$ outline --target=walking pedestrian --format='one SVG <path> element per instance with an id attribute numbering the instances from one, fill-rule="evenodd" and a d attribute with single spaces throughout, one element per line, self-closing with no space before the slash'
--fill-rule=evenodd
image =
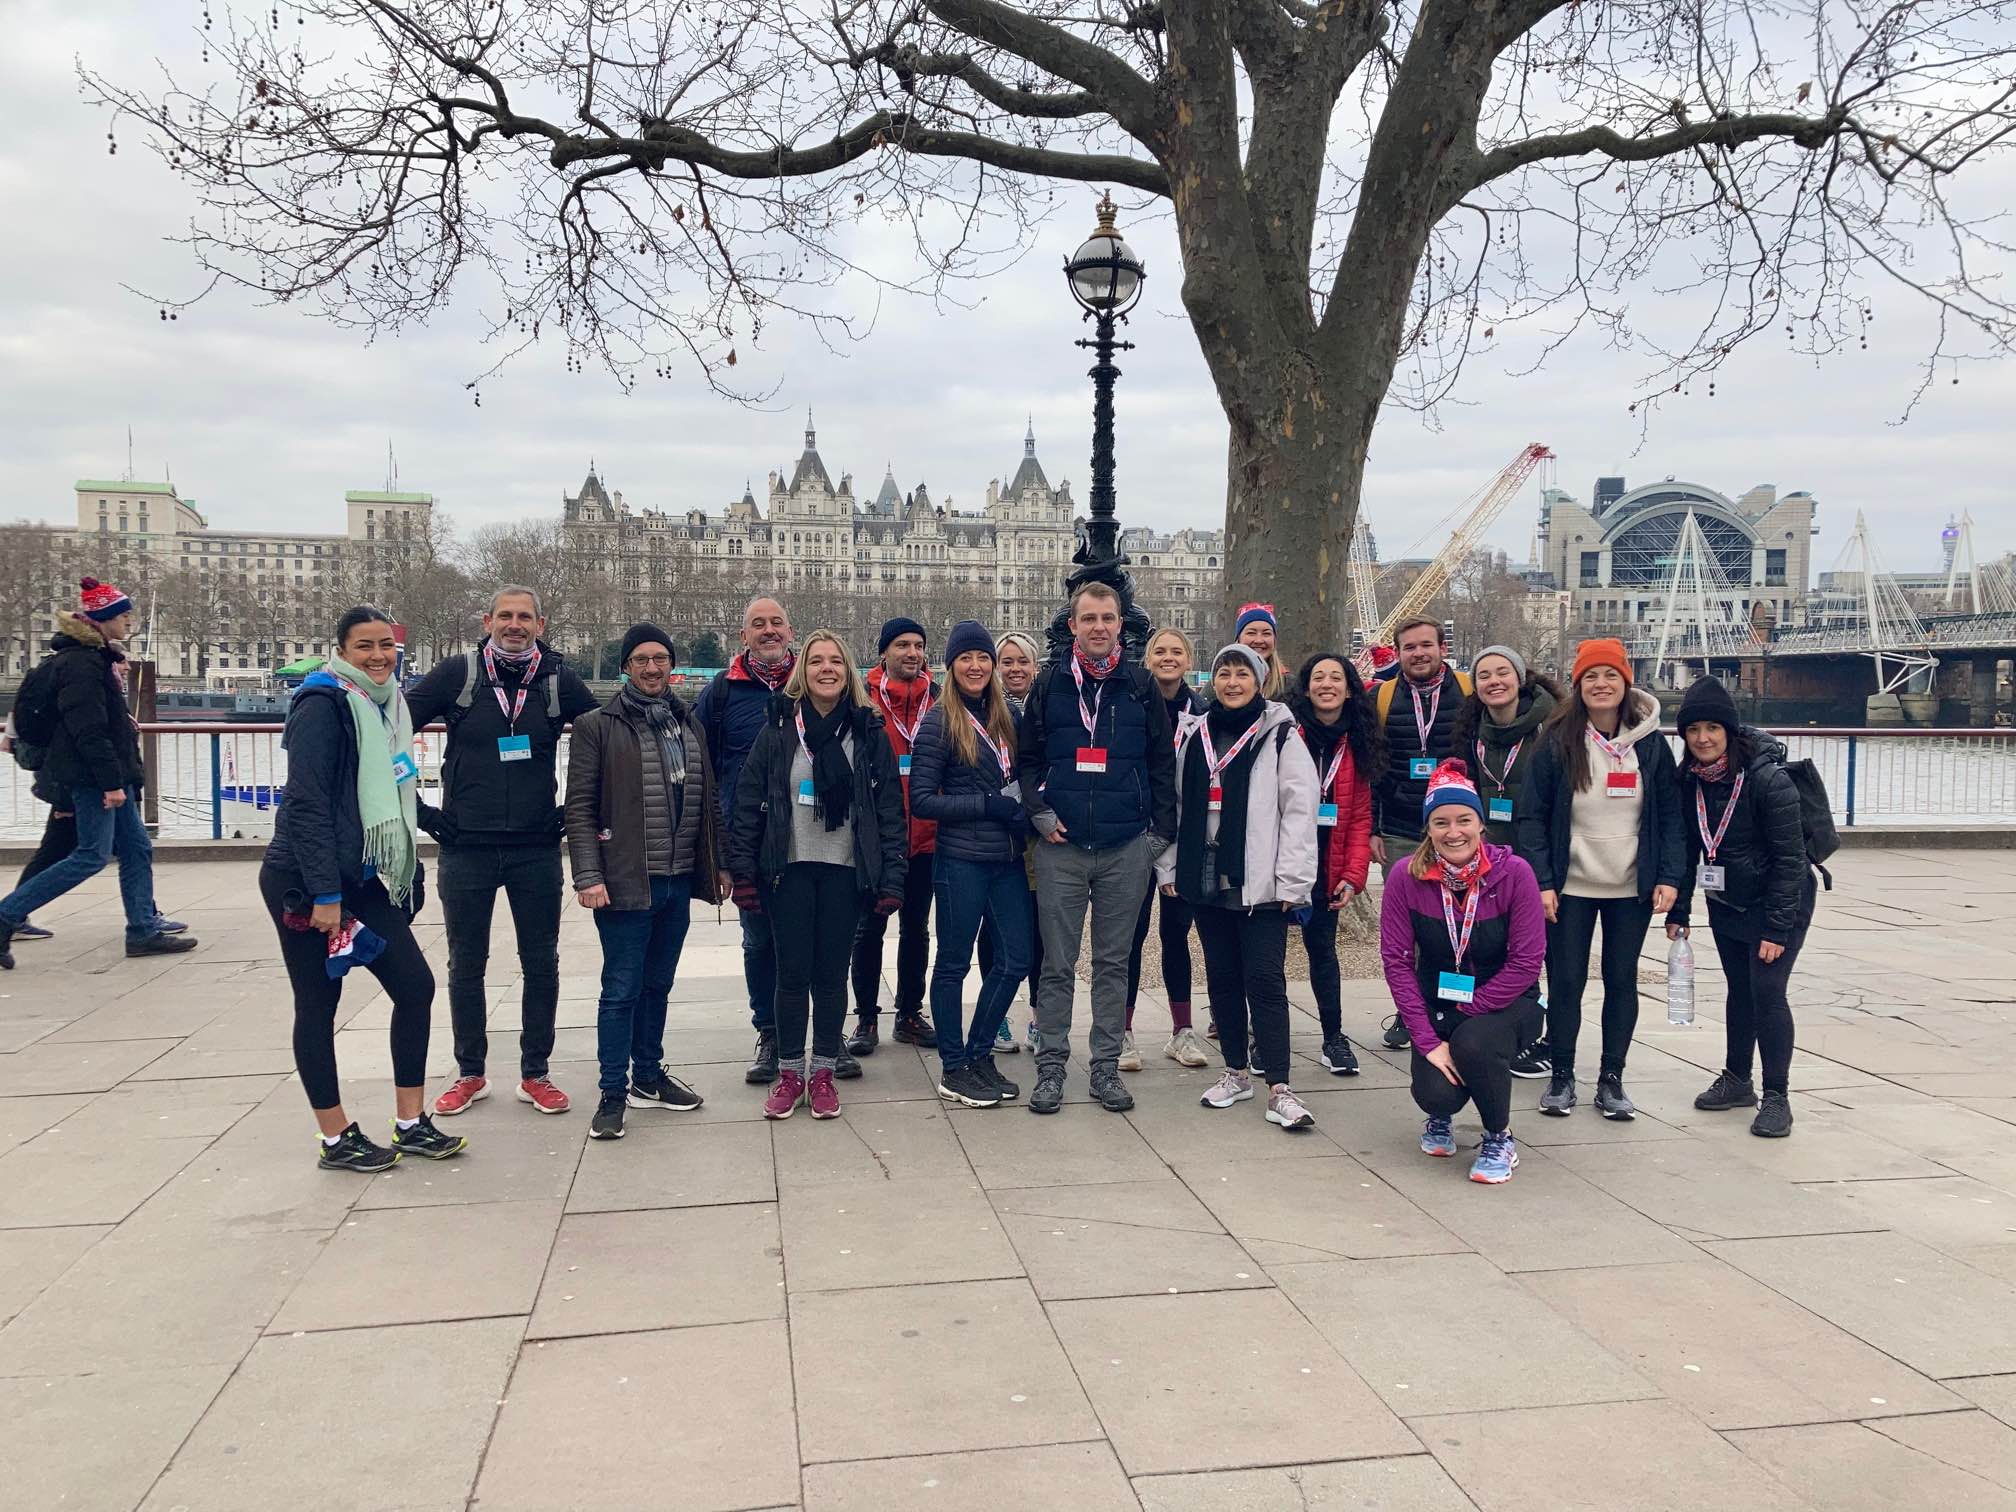
<path id="1" fill-rule="evenodd" d="M 1126 1014 L 1127 1029 L 1118 1065 L 1124 1073 L 1143 1069 L 1133 1032 L 1144 948 L 1153 912 L 1159 912 L 1158 934 L 1163 986 L 1171 1014 L 1171 1035 L 1164 1047 L 1164 1056 L 1192 1069 L 1209 1064 L 1209 1054 L 1192 1025 L 1190 932 L 1193 925 L 1188 904 L 1153 887 L 1144 895 L 1134 931 L 1128 963 Z M 1203 714 L 1206 703 L 1187 682 L 1195 660 L 1194 648 L 1186 633 L 1166 626 L 1149 637 L 1144 659 L 1164 704 L 1173 736 L 1178 735 L 1183 719 Z"/>
<path id="2" fill-rule="evenodd" d="M 287 784 L 259 875 L 259 890 L 276 930 L 293 995 L 294 1063 L 320 1132 L 319 1165 L 371 1174 L 388 1169 L 405 1153 L 438 1160 L 462 1154 L 468 1141 L 439 1131 L 425 1112 L 424 1080 L 435 979 L 410 926 L 423 903 L 424 872 L 417 858 L 416 795 L 418 768 L 412 752 L 412 718 L 395 676 L 400 650 L 388 614 L 366 605 L 347 610 L 336 626 L 333 655 L 293 693 L 282 741 L 287 757 Z M 368 1139 L 342 1106 L 337 1069 L 334 1023 L 346 973 L 355 964 L 371 972 L 391 1000 L 389 1033 L 396 1116 L 389 1148 Z"/>
<path id="3" fill-rule="evenodd" d="M 936 829 L 929 821 L 909 815 L 909 786 L 915 740 L 934 699 L 922 625 L 899 615 L 883 624 L 879 644 L 880 664 L 869 672 L 866 685 L 871 705 L 877 710 L 898 769 L 908 821 L 908 858 L 899 923 L 894 1038 L 897 1042 L 930 1047 L 937 1043 L 935 1031 L 922 1012 L 930 955 L 930 916 Z M 845 1047 L 853 1056 L 873 1056 L 880 1043 L 879 1004 L 883 950 L 889 920 L 871 908 L 861 913 L 853 946 L 851 975 L 858 1022 Z"/>
<path id="4" fill-rule="evenodd" d="M 901 910 L 908 867 L 908 836 L 900 773 L 844 640 L 822 629 L 809 636 L 782 696 L 774 699 L 745 764 L 727 850 L 737 908 L 790 922 L 776 931 L 778 975 L 774 1016 L 780 1067 L 763 1109 L 766 1118 L 787 1119 L 805 1101 L 816 1119 L 835 1118 L 841 1109 L 834 1080 L 844 1027 L 851 951 L 859 915 L 871 910 L 885 919 Z M 808 1018 L 812 1050 L 807 1064 Z"/>
<path id="5" fill-rule="evenodd" d="M 947 641 L 945 682 L 918 735 L 909 789 L 912 812 L 938 825 L 934 870 L 938 924 L 937 955 L 931 978 L 931 1006 L 941 1064 L 939 1097 L 974 1108 L 1017 1099 L 1020 1089 L 997 1070 L 993 1057 L 998 1031 L 1028 966 L 1028 942 L 1035 929 L 1023 860 L 1027 831 L 1016 773 L 1015 720 L 995 673 L 996 646 L 982 623 L 968 620 L 954 626 Z M 968 1030 L 962 1032 L 962 988 L 983 918 L 992 929 L 995 947 Z"/>
<path id="6" fill-rule="evenodd" d="M 496 895 L 501 888 L 510 908 L 521 974 L 518 1099 L 542 1114 L 565 1113 L 570 1099 L 548 1077 L 557 1015 L 563 877 L 560 852 L 564 817 L 557 795 L 556 767 L 561 731 L 598 706 L 586 683 L 543 638 L 546 622 L 535 590 L 508 583 L 497 589 L 483 618 L 484 635 L 472 652 L 444 658 L 406 695 L 416 729 L 444 719 L 448 732 L 442 771 L 443 807 L 420 806 L 420 822 L 439 843 L 436 882 L 448 949 L 448 991 L 458 1075 L 433 1103 L 436 1116 L 458 1115 L 488 1096 L 487 965 Z"/>
<path id="7" fill-rule="evenodd" d="M 1189 902 L 1204 950 L 1207 980 L 1228 1070 L 1201 1098 L 1203 1106 L 1221 1109 L 1254 1097 L 1251 1068 L 1257 1064 L 1269 1090 L 1265 1118 L 1289 1131 L 1311 1128 L 1316 1120 L 1291 1089 L 1285 950 L 1290 916 L 1307 919 L 1318 870 L 1317 839 L 1318 773 L 1289 708 L 1262 696 L 1268 665 L 1253 647 L 1234 641 L 1214 656 L 1209 713 L 1187 719 L 1175 738 L 1177 770 L 1177 841 L 1156 862 L 1162 894 Z"/>
<path id="8" fill-rule="evenodd" d="M 1455 753 L 1463 759 L 1486 807 L 1486 841 L 1491 844 L 1516 847 L 1515 817 L 1521 788 L 1540 743 L 1541 728 L 1554 711 L 1562 691 L 1548 676 L 1531 670 L 1515 649 L 1495 644 L 1481 651 L 1472 663 L 1473 692 L 1460 705 L 1454 733 Z M 1514 1060 L 1512 1075 L 1528 1079 L 1549 1077 L 1552 1052 L 1544 1036 L 1523 1049 Z"/>
<path id="9" fill-rule="evenodd" d="M 16 711 L 23 719 L 13 739 L 39 747 L 38 784 L 73 817 L 77 837 L 71 849 L 25 878 L 0 903 L 0 969 L 14 969 L 11 941 L 27 925 L 31 914 L 89 880 L 117 857 L 121 898 L 125 916 L 125 954 L 130 957 L 176 954 L 195 949 L 198 941 L 159 913 L 153 892 L 152 847 L 139 809 L 144 779 L 138 732 L 125 696 L 126 641 L 135 617 L 131 600 L 115 586 L 87 576 L 81 580 L 79 609 L 59 611 L 48 657 L 24 679 Z M 51 854 L 61 835 L 46 830 L 42 855 Z"/>
<path id="10" fill-rule="evenodd" d="M 1000 637 L 997 646 L 997 673 L 1009 708 L 1019 723 L 1038 669 L 1040 651 L 1035 638 L 1025 633 L 1013 630 Z M 1037 1049 L 1040 1036 L 1035 1017 L 1037 990 L 1042 964 L 1042 940 L 1032 921 L 1027 979 L 1031 1014 L 1026 1030 L 1032 1053 Z M 976 951 L 983 979 L 993 969 L 993 928 L 983 922 Z M 1011 1019 L 1005 1013 L 994 1044 L 996 1054 L 1019 1054 Z M 1025 876 L 1032 920 L 1035 916 L 1033 834 L 1024 841 Z"/>
<path id="11" fill-rule="evenodd" d="M 669 689 L 673 644 L 667 632 L 647 622 L 631 626 L 622 638 L 620 663 L 628 681 L 605 704 L 575 722 L 568 774 L 565 827 L 573 883 L 580 906 L 592 910 L 604 957 L 597 1014 L 598 1104 L 589 1133 L 594 1140 L 622 1139 L 627 1108 L 693 1111 L 704 1097 L 665 1067 L 664 1037 L 669 997 L 687 933 L 692 899 L 718 904 L 727 894 L 718 859 L 719 825 L 705 735 L 694 713 Z"/>
<path id="12" fill-rule="evenodd" d="M 1319 777 L 1315 819 L 1318 865 L 1310 915 L 1301 930 L 1322 1032 L 1321 1063 L 1333 1076 L 1359 1075 L 1359 1062 L 1341 1024 L 1341 972 L 1336 945 L 1340 911 L 1365 890 L 1371 857 L 1373 788 L 1383 774 L 1385 753 L 1371 697 L 1351 662 L 1339 652 L 1319 652 L 1304 663 L 1297 679 L 1298 693 L 1289 701 Z"/>
<path id="13" fill-rule="evenodd" d="M 1536 988 L 1545 955 L 1545 922 L 1533 870 L 1512 849 L 1486 842 L 1484 805 L 1461 760 L 1449 760 L 1433 773 L 1424 802 L 1425 839 L 1388 881 L 1381 907 L 1381 951 L 1384 973 L 1398 1013 L 1410 1024 L 1412 1096 L 1426 1117 L 1420 1144 L 1424 1153 L 1445 1159 L 1456 1154 L 1452 1118 L 1473 1102 L 1482 1125 L 1482 1140 L 1469 1179 L 1490 1185 L 1506 1182 L 1520 1161 L 1510 1127 L 1511 1062 L 1521 1045 L 1537 1034 L 1541 1012 Z"/>
<path id="14" fill-rule="evenodd" d="M 1069 1055 L 1075 975 L 1088 909 L 1091 917 L 1092 972 L 1091 1093 L 1108 1111 L 1123 1112 L 1134 1104 L 1116 1068 L 1125 1030 L 1126 961 L 1133 928 L 1154 861 L 1175 837 L 1174 755 L 1165 705 L 1148 672 L 1123 658 L 1119 595 L 1106 584 L 1090 582 L 1076 589 L 1071 607 L 1072 642 L 1040 673 L 1032 688 L 1017 737 L 1024 807 L 1039 837 L 1035 860 L 1043 966 L 1038 992 L 1038 1079 L 1028 1104 L 1032 1113 L 1055 1114 L 1061 1106 Z"/>
<path id="15" fill-rule="evenodd" d="M 1375 833 L 1370 852 L 1388 881 L 1418 846 L 1423 834 L 1420 818 L 1428 780 L 1439 763 L 1455 753 L 1454 728 L 1460 702 L 1471 694 L 1470 679 L 1447 665 L 1447 646 L 1441 621 L 1419 616 L 1404 621 L 1394 632 L 1393 646 L 1399 675 L 1380 682 L 1375 693 L 1375 716 L 1389 756 L 1385 772 L 1374 792 Z M 1392 1050 L 1408 1046 L 1406 1021 L 1396 1014 L 1386 1025 L 1382 1043 Z"/>
<path id="16" fill-rule="evenodd" d="M 1259 652 L 1268 670 L 1261 689 L 1262 695 L 1271 702 L 1284 702 L 1290 687 L 1277 645 L 1278 625 L 1274 605 L 1255 602 L 1242 605 L 1235 616 L 1234 639 Z"/>
<path id="17" fill-rule="evenodd" d="M 782 690 L 796 666 L 792 629 L 786 612 L 777 599 L 761 594 L 747 605 L 742 615 L 741 650 L 701 694 L 695 711 L 705 735 L 718 789 L 724 849 L 732 826 L 741 769 L 764 723 L 770 699 Z M 755 1050 L 744 1077 L 747 1084 L 768 1085 L 777 1080 L 778 1060 L 773 1014 L 776 991 L 776 950 L 771 918 L 764 913 L 741 910 L 738 914 L 751 1023 L 757 1034 Z M 843 1053 L 839 1074 L 859 1076 L 859 1068 Z"/>
<path id="18" fill-rule="evenodd" d="M 1726 1063 L 1709 1088 L 1694 1099 L 1696 1109 L 1715 1111 L 1759 1106 L 1749 1132 L 1766 1138 L 1788 1137 L 1794 1122 L 1789 1102 L 1789 1073 L 1795 1035 L 1786 989 L 1814 914 L 1818 891 L 1805 847 L 1798 792 L 1784 766 L 1785 746 L 1765 732 L 1740 723 L 1733 699 L 1719 680 L 1706 676 L 1689 685 L 1676 718 L 1687 749 L 1679 764 L 1680 804 L 1688 858 L 1665 928 L 1669 941 L 1689 933 L 1693 897 L 1699 892 L 1726 981 Z M 1753 1057 L 1762 1056 L 1762 1100 L 1752 1079 Z"/>
<path id="19" fill-rule="evenodd" d="M 1580 643 L 1574 661 L 1570 688 L 1546 726 L 1522 787 L 1515 819 L 1519 853 L 1534 869 L 1547 919 L 1549 1086 L 1539 1103 L 1542 1114 L 1567 1117 L 1577 1102 L 1575 1064 L 1591 950 L 1598 923 L 1602 928 L 1602 1049 L 1595 1102 L 1604 1117 L 1626 1121 L 1636 1114 L 1621 1080 L 1638 1015 L 1637 962 L 1652 916 L 1672 909 L 1683 874 L 1685 849 L 1674 760 L 1660 726 L 1660 707 L 1650 694 L 1634 688 L 1628 654 L 1620 641 L 1600 637 Z"/>

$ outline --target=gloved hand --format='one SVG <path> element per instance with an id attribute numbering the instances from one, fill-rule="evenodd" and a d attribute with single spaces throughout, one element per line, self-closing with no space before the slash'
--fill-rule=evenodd
<path id="1" fill-rule="evenodd" d="M 737 878 L 731 893 L 731 900 L 737 908 L 747 913 L 760 914 L 764 912 L 754 880 Z"/>
<path id="2" fill-rule="evenodd" d="M 873 910 L 877 915 L 886 918 L 899 912 L 902 906 L 902 899 L 884 896 L 877 899 L 873 906 Z"/>
<path id="3" fill-rule="evenodd" d="M 1013 823 L 1023 812 L 1022 805 L 1017 801 L 999 793 L 986 796 L 986 818 L 1004 824 Z"/>

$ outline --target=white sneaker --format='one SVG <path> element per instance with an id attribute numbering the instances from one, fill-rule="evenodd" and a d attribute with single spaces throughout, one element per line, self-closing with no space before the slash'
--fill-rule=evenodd
<path id="1" fill-rule="evenodd" d="M 1197 1068 L 1209 1065 L 1210 1059 L 1195 1029 L 1187 1026 L 1175 1032 L 1165 1046 L 1164 1055 L 1187 1067 Z"/>
<path id="2" fill-rule="evenodd" d="M 1214 1085 L 1201 1096 L 1200 1101 L 1204 1106 L 1222 1109 L 1242 1100 L 1249 1100 L 1255 1095 L 1248 1074 L 1229 1068 Z"/>
<path id="3" fill-rule="evenodd" d="M 1144 1067 L 1132 1031 L 1125 1031 L 1123 1035 L 1123 1044 L 1117 1064 L 1119 1070 L 1125 1072 L 1138 1072 Z"/>
<path id="4" fill-rule="evenodd" d="M 1313 1116 L 1286 1084 L 1272 1088 L 1265 1116 L 1267 1120 L 1291 1131 L 1312 1128 L 1315 1123 Z"/>

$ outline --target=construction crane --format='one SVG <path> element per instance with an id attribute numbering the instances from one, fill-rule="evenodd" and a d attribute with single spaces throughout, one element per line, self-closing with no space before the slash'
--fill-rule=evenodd
<path id="1" fill-rule="evenodd" d="M 1361 637 L 1369 635 L 1380 620 L 1377 604 L 1377 580 L 1379 571 L 1374 555 L 1374 548 L 1369 524 L 1362 517 L 1356 525 L 1348 559 L 1357 633 Z M 1353 647 L 1354 654 L 1365 652 L 1366 646 Z"/>
<path id="2" fill-rule="evenodd" d="M 1359 565 L 1355 548 L 1351 564 L 1354 593 L 1367 655 L 1371 646 L 1388 643 L 1399 623 L 1422 612 L 1444 588 L 1453 568 L 1477 549 L 1485 533 L 1538 466 L 1556 455 L 1542 443 L 1530 443 L 1478 494 L 1455 510 L 1423 540 L 1433 540 L 1447 532 L 1446 543 L 1395 606 L 1374 624 L 1366 622 L 1367 609 L 1374 609 L 1369 580 L 1365 589 L 1359 590 Z"/>

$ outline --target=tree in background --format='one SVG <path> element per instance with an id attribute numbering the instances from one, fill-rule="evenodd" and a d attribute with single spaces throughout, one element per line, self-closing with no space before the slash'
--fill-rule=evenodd
<path id="1" fill-rule="evenodd" d="M 566 533 L 560 520 L 536 520 L 479 526 L 459 554 L 460 563 L 487 610 L 494 588 L 510 582 L 530 587 L 539 595 L 541 608 L 552 630 L 565 625 L 568 602 L 569 576 L 565 554 Z"/>
<path id="2" fill-rule="evenodd" d="M 0 672 L 23 676 L 45 652 L 47 636 L 41 623 L 52 607 L 76 602 L 64 535 L 44 525 L 25 522 L 0 526 Z"/>

